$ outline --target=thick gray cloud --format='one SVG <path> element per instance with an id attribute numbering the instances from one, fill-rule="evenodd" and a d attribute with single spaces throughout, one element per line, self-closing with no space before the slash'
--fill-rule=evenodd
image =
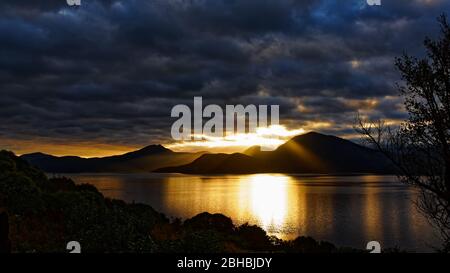
<path id="1" fill-rule="evenodd" d="M 348 134 L 354 113 L 361 108 L 368 108 L 367 100 L 377 100 L 376 104 L 370 104 L 372 116 L 398 120 L 404 117 L 398 101 L 391 98 L 396 95 L 394 83 L 400 79 L 393 66 L 393 59 L 404 51 L 414 54 L 423 54 L 421 44 L 424 36 L 437 34 L 436 16 L 450 9 L 450 1 L 401 0 L 383 1 L 381 7 L 370 7 L 362 0 L 337 1 L 327 0 L 125 0 L 82 0 L 82 7 L 68 7 L 64 1 L 2 0 L 0 5 L 0 138 L 31 139 L 35 137 L 81 141 L 88 139 L 99 139 L 113 143 L 141 145 L 168 140 L 171 124 L 170 111 L 173 105 L 180 103 L 192 103 L 193 96 L 203 96 L 205 103 L 239 103 L 243 104 L 276 103 L 281 105 L 282 120 L 294 127 L 321 121 L 335 123 L 334 129 L 326 129 L 338 134 Z"/>

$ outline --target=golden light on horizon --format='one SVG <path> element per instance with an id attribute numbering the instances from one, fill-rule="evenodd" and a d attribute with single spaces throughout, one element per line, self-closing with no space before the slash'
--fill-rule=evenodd
<path id="1" fill-rule="evenodd" d="M 73 142 L 57 142 L 50 139 L 35 138 L 30 140 L 26 139 L 25 140 L 7 139 L 0 139 L 2 146 L 0 149 L 4 149 L 12 151 L 17 155 L 21 155 L 30 153 L 39 152 L 56 156 L 78 156 L 86 158 L 101 157 L 111 156 L 126 153 L 137 149 L 140 147 L 104 143 L 91 141 Z"/>
<path id="2" fill-rule="evenodd" d="M 23 139 L 0 139 L 2 145 L 1 149 L 12 151 L 18 155 L 39 152 L 56 156 L 77 156 L 87 158 L 112 156 L 119 155 L 138 150 L 150 144 L 162 144 L 163 146 L 176 152 L 197 152 L 201 151 L 225 153 L 243 152 L 246 149 L 252 146 L 260 146 L 265 150 L 273 150 L 295 136 L 303 134 L 308 131 L 302 128 L 294 129 L 289 129 L 284 126 L 278 125 L 257 128 L 255 133 L 245 133 L 237 134 L 221 137 L 202 136 L 205 140 L 195 141 L 183 141 L 171 143 L 166 143 L 162 142 L 158 143 L 151 142 L 142 144 L 137 144 L 131 145 L 108 143 L 103 139 L 95 139 L 83 141 L 64 141 L 57 139 L 45 138 Z M 312 122 L 304 124 L 308 130 L 314 130 L 331 126 L 329 122 Z"/>
<path id="3" fill-rule="evenodd" d="M 109 143 L 104 139 L 96 139 L 81 141 L 69 141 L 65 142 L 59 139 L 44 138 L 24 139 L 0 139 L 0 143 L 4 145 L 0 148 L 11 151 L 18 155 L 39 152 L 56 156 L 78 156 L 86 158 L 101 157 L 119 155 L 138 150 L 148 145 L 155 144 L 160 144 L 169 149 L 175 152 L 196 152 L 229 153 L 241 152 L 253 146 L 259 146 L 266 150 L 273 150 L 297 135 L 301 135 L 311 131 L 323 132 L 334 128 L 336 125 L 329 121 L 323 120 L 316 121 L 307 121 L 303 123 L 297 128 L 292 124 L 288 127 L 297 129 L 290 129 L 282 125 L 275 125 L 267 127 L 258 127 L 254 133 L 245 133 L 230 135 L 223 137 L 216 137 L 201 135 L 203 140 L 168 142 L 163 141 L 157 142 L 149 140 L 149 142 L 140 144 L 132 144 L 128 145 L 124 144 Z M 356 134 L 336 135 L 347 139 L 356 139 L 360 136 Z M 386 125 L 398 125 L 403 121 L 399 120 L 390 119 L 386 121 Z M 367 114 L 361 113 L 362 118 L 366 118 Z M 307 152 L 304 148 L 302 153 Z M 298 147 L 291 148 L 298 150 Z"/>
<path id="4" fill-rule="evenodd" d="M 202 135 L 203 140 L 195 141 L 183 141 L 165 145 L 166 147 L 175 151 L 203 151 L 205 150 L 219 152 L 238 152 L 255 145 L 260 146 L 267 150 L 273 150 L 294 136 L 305 133 L 303 128 L 290 130 L 284 126 L 278 125 L 272 125 L 268 127 L 260 127 L 256 129 L 256 132 L 252 133 L 241 133 L 229 135 L 222 137 L 217 137 Z"/>

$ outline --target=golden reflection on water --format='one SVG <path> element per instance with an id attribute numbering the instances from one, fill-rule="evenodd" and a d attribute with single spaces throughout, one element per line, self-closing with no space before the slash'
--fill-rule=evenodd
<path id="1" fill-rule="evenodd" d="M 221 213 L 232 218 L 235 223 L 239 225 L 246 222 L 260 226 L 270 234 L 283 238 L 290 238 L 296 236 L 287 234 L 289 230 L 299 229 L 293 222 L 306 226 L 308 224 L 306 210 L 306 199 L 303 194 L 298 191 L 302 188 L 294 186 L 295 180 L 290 176 L 278 174 L 256 174 L 252 175 L 228 176 L 224 177 L 190 177 L 185 179 L 175 178 L 168 178 L 165 184 L 164 202 L 173 215 L 183 215 L 191 217 L 201 212 Z"/>
<path id="2" fill-rule="evenodd" d="M 368 186 L 370 187 L 365 187 L 365 193 L 364 195 L 365 199 L 365 203 L 363 208 L 363 212 L 365 216 L 364 218 L 364 228 L 366 235 L 370 238 L 374 238 L 373 241 L 377 238 L 382 238 L 383 229 L 380 228 L 379 223 L 382 222 L 382 205 L 377 195 L 378 188 Z M 372 183 L 377 181 L 375 176 L 365 176 L 361 178 L 364 182 Z"/>
<path id="3" fill-rule="evenodd" d="M 241 187 L 240 191 L 249 192 L 249 194 L 251 205 L 251 212 L 258 220 L 259 225 L 266 230 L 280 230 L 284 225 L 288 212 L 289 196 L 288 191 L 290 179 L 286 176 L 278 175 L 259 174 L 250 176 L 247 183 L 240 183 Z"/>
<path id="4" fill-rule="evenodd" d="M 427 242 L 431 240 L 429 226 L 413 205 L 414 193 L 410 190 L 394 185 L 393 177 L 373 176 L 350 176 L 344 177 L 322 176 L 314 177 L 274 174 L 198 176 L 194 175 L 170 175 L 149 174 L 141 177 L 110 175 L 100 176 L 84 175 L 74 179 L 80 183 L 91 183 L 98 187 L 106 196 L 150 204 L 156 209 L 172 217 L 190 218 L 202 212 L 220 213 L 232 218 L 236 226 L 246 223 L 259 225 L 271 235 L 284 239 L 292 239 L 301 235 L 310 236 L 323 240 L 328 240 L 337 244 L 363 247 L 367 240 L 377 240 L 383 242 L 393 242 L 398 245 L 405 244 L 405 248 L 422 243 L 416 241 Z"/>
<path id="5" fill-rule="evenodd" d="M 357 230 L 364 237 L 381 240 L 386 236 L 393 236 L 389 232 L 401 233 L 399 226 L 411 225 L 411 221 L 417 220 L 417 214 L 411 205 L 405 206 L 402 214 L 397 212 L 394 208 L 404 201 L 388 198 L 389 204 L 383 204 L 382 194 L 385 189 L 377 184 L 384 178 L 377 176 L 343 177 L 303 177 L 278 174 L 256 174 L 254 175 L 217 176 L 204 177 L 200 176 L 182 177 L 169 177 L 164 184 L 163 201 L 168 209 L 170 215 L 183 215 L 185 219 L 205 211 L 212 213 L 221 213 L 232 218 L 235 224 L 239 225 L 247 222 L 260 226 L 270 234 L 283 239 L 292 239 L 299 235 L 305 235 L 314 236 L 318 234 L 326 238 L 333 238 L 337 236 L 352 236 L 352 231 Z"/>
<path id="6" fill-rule="evenodd" d="M 190 217 L 204 211 L 212 213 L 221 213 L 231 217 L 236 224 L 242 224 L 246 222 L 259 225 L 271 234 L 277 234 L 287 225 L 286 221 L 295 217 L 287 215 L 292 211 L 292 204 L 296 204 L 297 194 L 297 187 L 292 187 L 293 180 L 290 176 L 275 174 L 257 174 L 253 175 L 225 176 L 225 178 L 217 177 L 187 177 L 186 179 L 174 178 L 168 178 L 164 185 L 163 201 L 168 208 L 176 215 L 187 215 Z"/>

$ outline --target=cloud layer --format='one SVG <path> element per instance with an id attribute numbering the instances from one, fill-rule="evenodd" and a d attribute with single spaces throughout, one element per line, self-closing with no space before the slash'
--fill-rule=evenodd
<path id="1" fill-rule="evenodd" d="M 436 16 L 450 9 L 450 1 L 412 0 L 383 1 L 380 7 L 369 7 L 364 0 L 333 1 L 321 0 L 151 0 L 82 0 L 82 7 L 70 7 L 63 1 L 2 0 L 0 6 L 0 140 L 5 148 L 26 152 L 46 143 L 65 145 L 85 143 L 89 145 L 106 144 L 119 147 L 136 147 L 153 143 L 170 142 L 171 108 L 178 103 L 192 104 L 194 96 L 203 96 L 204 103 L 231 104 L 280 104 L 281 122 L 291 128 L 314 129 L 343 136 L 351 134 L 355 112 L 359 110 L 371 116 L 397 120 L 405 118 L 394 87 L 399 77 L 393 66 L 393 59 L 405 51 L 417 55 L 423 54 L 422 41 L 426 35 L 435 36 L 438 30 Z M 36 142 L 35 147 L 23 143 Z"/>

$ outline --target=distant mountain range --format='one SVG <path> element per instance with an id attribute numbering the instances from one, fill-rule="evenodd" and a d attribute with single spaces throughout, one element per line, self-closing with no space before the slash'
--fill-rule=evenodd
<path id="1" fill-rule="evenodd" d="M 297 136 L 288 141 L 273 151 L 267 152 L 263 152 L 256 146 L 248 149 L 242 153 L 226 154 L 204 154 L 189 164 L 173 167 L 168 167 L 157 169 L 156 172 L 170 172 L 194 174 L 261 173 L 309 173 L 313 174 L 366 173 L 391 174 L 396 172 L 394 168 L 384 155 L 374 150 L 334 136 L 326 135 L 312 132 L 306 134 Z"/>
<path id="2" fill-rule="evenodd" d="M 319 174 L 366 173 L 389 174 L 395 173 L 395 169 L 383 155 L 374 150 L 337 137 L 313 132 L 302 135 L 296 136 L 273 151 L 263 151 L 257 146 L 251 147 L 242 153 L 226 154 L 194 153 L 184 153 L 174 152 L 160 145 L 152 145 L 139 150 L 121 155 L 99 158 L 84 158 L 72 156 L 58 157 L 40 153 L 26 154 L 21 157 L 42 170 L 53 173 L 108 172 L 148 172 L 202 174 L 236 174 L 259 173 L 304 173 Z"/>
<path id="3" fill-rule="evenodd" d="M 121 155 L 98 158 L 85 158 L 74 156 L 67 156 L 59 157 L 41 153 L 35 153 L 22 155 L 21 157 L 33 165 L 46 172 L 53 173 L 76 173 L 99 172 L 110 172 L 114 173 L 125 172 L 130 172 L 134 173 L 139 172 L 150 172 L 156 169 L 169 166 L 180 165 L 189 163 L 201 156 L 204 152 L 196 153 L 184 153 L 174 152 L 160 145 L 151 145 L 142 149 Z"/>

